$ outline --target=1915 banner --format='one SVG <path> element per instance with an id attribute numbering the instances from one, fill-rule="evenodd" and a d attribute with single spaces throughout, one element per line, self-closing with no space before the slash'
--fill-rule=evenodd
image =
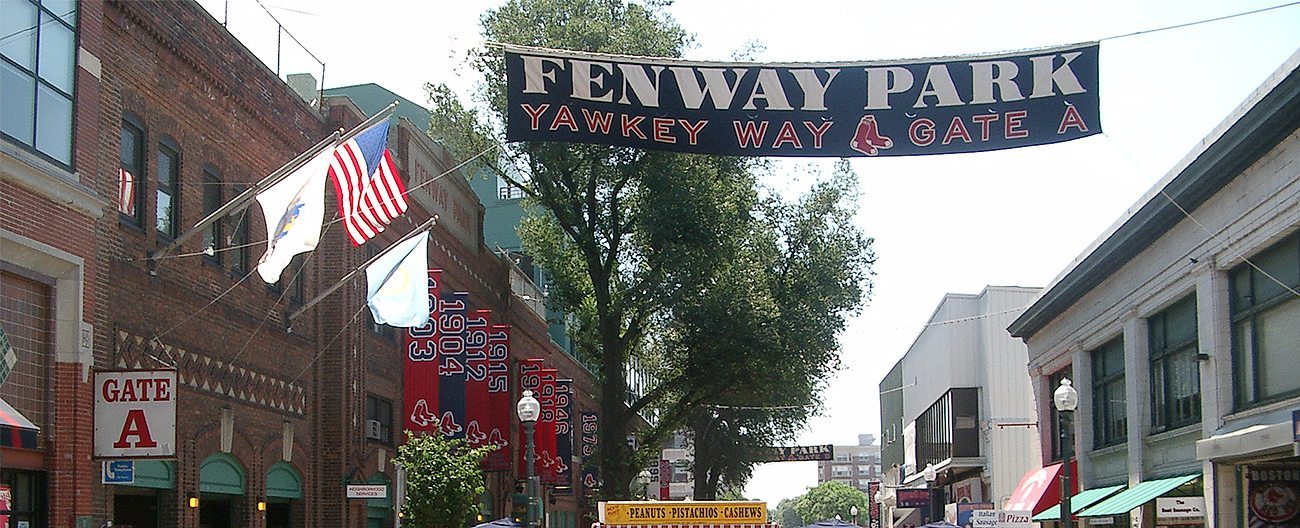
<path id="1" fill-rule="evenodd" d="M 511 46 L 506 47 L 508 141 L 546 141 L 587 143 L 672 151 L 729 155 L 826 157 L 919 155 L 984 151 L 1062 142 L 1100 133 L 1097 42 L 1013 53 L 922 60 L 785 64 L 693 62 L 671 59 L 618 56 Z"/>

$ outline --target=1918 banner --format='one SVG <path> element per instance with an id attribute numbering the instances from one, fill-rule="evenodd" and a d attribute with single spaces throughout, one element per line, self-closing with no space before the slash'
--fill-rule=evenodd
<path id="1" fill-rule="evenodd" d="M 1101 133 L 1098 90 L 1098 44 L 1085 44 L 1012 53 L 921 60 L 787 64 L 697 62 L 506 46 L 508 140 L 570 142 L 725 155 L 826 157 L 919 155 L 983 151 L 1056 143 Z"/>

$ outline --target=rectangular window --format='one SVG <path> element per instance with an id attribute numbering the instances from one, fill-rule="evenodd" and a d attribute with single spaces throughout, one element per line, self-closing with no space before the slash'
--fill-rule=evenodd
<path id="1" fill-rule="evenodd" d="M 387 443 L 392 443 L 392 401 L 371 395 L 367 395 L 366 402 L 366 411 L 367 421 L 366 438 Z M 378 422 L 377 426 L 372 426 L 371 422 Z"/>
<path id="2" fill-rule="evenodd" d="M 66 167 L 71 167 L 72 153 L 74 75 L 76 62 L 76 3 L 26 0 L 2 0 L 0 4 L 0 101 L 5 101 L 0 116 L 0 134 Z"/>
<path id="3" fill-rule="evenodd" d="M 147 180 L 141 178 L 145 175 L 144 168 L 144 152 L 145 138 L 143 130 L 137 123 L 124 119 L 122 123 L 120 143 L 117 204 L 121 220 L 135 226 L 143 226 L 143 214 L 144 210 L 142 206 Z"/>
<path id="4" fill-rule="evenodd" d="M 215 170 L 210 168 L 205 168 L 203 182 L 203 213 L 205 217 L 218 209 L 222 204 L 222 182 Z M 203 236 L 204 260 L 217 265 L 221 264 L 221 250 L 225 249 L 222 230 L 223 222 L 214 220 L 204 231 Z"/>
<path id="5" fill-rule="evenodd" d="M 1201 418 L 1199 372 L 1196 356 L 1198 352 L 1196 302 L 1195 295 L 1190 295 L 1148 319 L 1151 371 L 1152 432 L 1158 432 L 1199 422 Z"/>
<path id="6" fill-rule="evenodd" d="M 287 269 L 289 284 L 289 293 L 291 301 L 298 304 L 302 304 L 305 296 L 305 266 L 306 254 L 299 254 L 294 257 Z"/>
<path id="7" fill-rule="evenodd" d="M 1124 352 L 1123 337 L 1112 340 L 1091 353 L 1093 364 L 1092 373 L 1094 448 L 1101 448 L 1125 442 L 1127 433 Z"/>
<path id="8" fill-rule="evenodd" d="M 180 196 L 179 189 L 179 150 L 165 142 L 159 145 L 157 156 L 157 162 L 156 215 L 155 219 L 157 232 L 167 239 L 173 239 L 178 236 Z"/>
<path id="9" fill-rule="evenodd" d="M 249 252 L 248 243 L 248 208 L 236 214 L 228 217 L 231 224 L 230 235 L 228 243 L 231 261 L 231 270 L 233 275 L 241 278 L 249 272 L 248 261 Z M 243 192 L 243 188 L 237 188 L 235 195 L 237 196 Z"/>
<path id="10" fill-rule="evenodd" d="M 1294 362 L 1300 355 L 1300 299 L 1294 292 L 1300 285 L 1300 236 L 1292 236 L 1250 258 L 1250 263 L 1240 265 L 1230 271 L 1230 305 L 1232 335 L 1234 406 L 1239 410 L 1300 395 L 1300 376 L 1295 376 Z"/>

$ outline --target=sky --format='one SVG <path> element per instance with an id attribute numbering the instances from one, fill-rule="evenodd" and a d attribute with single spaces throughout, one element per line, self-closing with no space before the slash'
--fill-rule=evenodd
<path id="1" fill-rule="evenodd" d="M 934 0 L 899 2 L 677 0 L 668 11 L 694 38 L 687 60 L 728 60 L 754 42 L 762 47 L 754 60 L 775 62 L 864 61 L 990 53 L 1100 40 L 1100 94 L 1103 134 L 1065 143 L 984 153 L 854 159 L 861 187 L 856 223 L 873 240 L 877 259 L 871 297 L 850 320 L 841 340 L 844 368 L 827 385 L 824 414 L 810 421 L 797 443 L 855 445 L 859 433 L 879 434 L 878 382 L 907 351 L 945 293 L 978 293 L 987 285 L 1046 286 L 1237 107 L 1300 46 L 1300 5 L 1162 31 L 1148 31 L 1286 4 L 1288 1 L 1110 0 L 1079 2 Z M 268 11 L 325 66 L 324 87 L 375 82 L 415 102 L 426 103 L 424 83 L 444 83 L 467 97 L 477 74 L 462 63 L 467 49 L 482 45 L 478 16 L 499 1 L 409 2 L 390 0 L 262 0 L 266 10 L 251 0 L 199 0 L 274 70 L 276 30 Z M 759 467 L 744 494 L 774 505 L 817 484 L 815 462 L 765 464 Z M 791 196 L 809 187 L 817 172 L 829 173 L 829 161 L 782 160 L 764 182 Z M 308 71 L 320 76 L 321 66 L 284 37 L 280 74 Z M 366 29 L 383 28 L 378 38 Z"/>

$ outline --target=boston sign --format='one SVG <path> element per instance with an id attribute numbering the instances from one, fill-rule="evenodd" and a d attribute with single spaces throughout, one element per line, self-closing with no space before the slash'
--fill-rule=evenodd
<path id="1" fill-rule="evenodd" d="M 724 155 L 829 157 L 918 155 L 984 151 L 1061 142 L 1100 133 L 1097 43 L 1015 53 L 915 61 L 785 64 L 715 63 L 607 55 L 507 46 L 508 140 L 571 142 Z"/>

